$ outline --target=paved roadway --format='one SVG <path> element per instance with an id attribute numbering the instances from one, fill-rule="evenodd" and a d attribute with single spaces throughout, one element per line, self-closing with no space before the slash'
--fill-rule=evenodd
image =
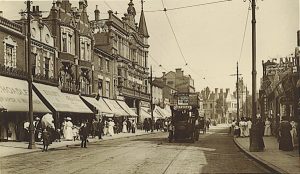
<path id="1" fill-rule="evenodd" d="M 204 135 L 202 134 L 199 142 L 193 143 L 168 143 L 166 137 L 167 133 L 161 133 L 125 138 L 110 140 L 89 144 L 87 148 L 81 148 L 77 146 L 66 147 L 53 150 L 46 152 L 38 152 L 26 154 L 22 154 L 8 157 L 0 158 L 0 173 L 18 173 L 22 174 L 31 173 L 53 173 L 57 174 L 62 173 L 82 173 L 86 174 L 95 173 L 109 173 L 113 174 L 122 173 L 138 173 L 161 174 L 188 173 L 267 173 L 268 171 L 263 168 L 258 164 L 247 157 L 234 145 L 232 137 L 227 135 L 227 129 L 215 129 Z"/>

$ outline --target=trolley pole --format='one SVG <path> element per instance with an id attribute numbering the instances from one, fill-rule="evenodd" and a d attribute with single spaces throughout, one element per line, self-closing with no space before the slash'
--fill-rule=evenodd
<path id="1" fill-rule="evenodd" d="M 151 132 L 153 132 L 153 118 L 154 120 L 153 115 L 153 91 L 152 76 L 152 66 L 150 66 L 150 103 L 151 117 L 151 122 L 150 124 L 151 128 Z"/>
<path id="2" fill-rule="evenodd" d="M 34 149 L 35 147 L 34 127 L 33 122 L 33 110 L 32 91 L 32 83 L 33 79 L 32 75 L 32 71 L 31 66 L 32 68 L 31 61 L 31 24 L 30 26 L 31 18 L 31 1 L 29 0 L 27 0 L 27 57 L 28 67 L 27 65 L 28 71 L 28 80 L 27 78 L 28 84 L 29 103 L 29 111 L 28 113 L 30 126 L 29 124 L 29 142 L 28 149 Z"/>

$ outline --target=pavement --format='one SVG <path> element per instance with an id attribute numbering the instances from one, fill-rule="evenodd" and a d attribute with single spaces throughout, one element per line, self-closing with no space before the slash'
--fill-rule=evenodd
<path id="1" fill-rule="evenodd" d="M 36 148 L 32 149 L 28 149 L 28 142 L 16 142 L 10 141 L 8 142 L 0 142 L 0 158 L 3 157 L 20 154 L 35 152 L 43 150 L 43 146 L 42 142 L 35 142 Z M 105 136 L 101 137 L 104 139 L 100 140 L 99 141 L 98 137 L 94 138 L 89 137 L 88 140 L 90 142 L 95 142 L 109 140 L 113 139 L 129 137 L 142 135 L 149 134 L 152 132 L 148 132 L 148 133 L 143 130 L 136 130 L 136 134 L 130 133 L 122 133 L 116 134 L 113 136 Z M 63 140 L 60 142 L 53 142 L 48 148 L 49 150 L 58 148 L 63 147 L 67 147 L 73 145 L 78 145 L 82 142 L 79 140 L 73 141 L 69 141 Z M 154 131 L 154 133 L 156 132 L 158 131 Z"/>
<path id="2" fill-rule="evenodd" d="M 251 152 L 249 151 L 250 141 L 249 137 L 244 137 L 246 138 L 234 138 L 234 141 L 237 146 L 249 156 L 258 162 L 263 165 L 274 173 L 295 173 L 299 174 L 300 172 L 300 164 L 299 151 L 299 147 L 297 147 L 292 151 L 283 151 L 279 150 L 279 146 L 276 138 L 274 137 L 264 137 L 265 150 L 262 152 Z"/>

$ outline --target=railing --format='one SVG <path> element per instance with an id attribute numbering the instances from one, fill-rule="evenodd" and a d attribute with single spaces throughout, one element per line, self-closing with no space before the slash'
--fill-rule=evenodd
<path id="1" fill-rule="evenodd" d="M 33 78 L 34 82 L 42 83 L 48 85 L 54 86 L 58 86 L 58 78 L 50 77 L 51 78 L 44 76 L 46 75 L 38 74 L 37 74 L 33 76 L 34 80 Z"/>
<path id="2" fill-rule="evenodd" d="M 123 95 L 125 96 L 137 98 L 145 100 L 150 100 L 150 94 L 144 93 L 140 91 L 130 88 L 129 88 L 122 86 L 118 86 L 119 89 L 122 96 Z"/>
<path id="3" fill-rule="evenodd" d="M 62 83 L 61 86 L 61 91 L 64 92 L 74 94 L 79 94 L 79 89 L 78 91 L 77 86 L 75 82 L 68 82 L 66 83 Z"/>
<path id="4" fill-rule="evenodd" d="M 5 26 L 13 29 L 17 31 L 22 32 L 22 26 L 9 20 L 2 17 L 0 17 L 0 25 L 4 25 Z"/>

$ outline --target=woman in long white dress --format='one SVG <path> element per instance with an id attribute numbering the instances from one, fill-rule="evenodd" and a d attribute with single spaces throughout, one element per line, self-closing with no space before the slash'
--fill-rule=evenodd
<path id="1" fill-rule="evenodd" d="M 67 121 L 66 121 L 64 129 L 65 129 L 65 135 L 64 135 L 66 140 L 73 140 L 73 130 L 72 132 L 73 123 L 71 122 L 71 118 L 67 118 Z"/>
<path id="2" fill-rule="evenodd" d="M 271 136 L 271 123 L 267 117 L 265 123 L 264 136 Z"/>
<path id="3" fill-rule="evenodd" d="M 114 129 L 113 129 L 115 124 L 111 119 L 108 123 L 108 132 L 110 136 L 113 136 L 114 134 Z"/>
<path id="4" fill-rule="evenodd" d="M 123 126 L 122 131 L 123 133 L 127 133 L 127 123 L 125 119 L 123 122 Z"/>

